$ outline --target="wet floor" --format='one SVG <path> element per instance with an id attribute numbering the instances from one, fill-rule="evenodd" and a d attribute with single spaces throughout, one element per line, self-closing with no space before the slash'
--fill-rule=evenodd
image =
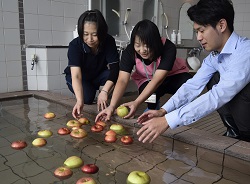
<path id="1" fill-rule="evenodd" d="M 137 141 L 136 132 L 139 128 L 123 124 L 126 130 L 126 133 L 134 138 L 134 142 L 129 145 L 124 145 L 120 140 L 122 135 L 118 135 L 118 140 L 114 143 L 108 143 L 104 141 L 104 134 L 114 122 L 108 122 L 104 130 L 100 133 L 92 132 L 91 127 L 94 123 L 94 116 L 87 114 L 83 115 L 90 120 L 90 124 L 82 126 L 88 133 L 87 137 L 80 139 L 73 138 L 69 135 L 58 135 L 57 130 L 62 127 L 66 127 L 66 123 L 72 119 L 71 112 L 71 108 L 42 99 L 30 97 L 28 98 L 18 99 L 6 101 L 0 101 L 0 183 L 7 184 L 64 184 L 74 184 L 80 177 L 92 177 L 99 184 L 125 184 L 128 174 L 134 170 L 145 171 L 151 178 L 151 184 L 162 184 L 166 183 L 177 184 L 184 184 L 199 183 L 208 184 L 212 183 L 223 184 L 246 183 L 250 180 L 250 175 L 240 171 L 235 172 L 235 180 L 227 179 L 222 176 L 223 171 L 221 154 L 178 141 L 162 136 L 156 139 L 153 144 L 143 144 Z M 53 175 L 55 169 L 63 165 L 64 161 L 71 156 L 78 156 L 87 164 L 95 163 L 100 169 L 96 174 L 86 174 L 82 172 L 80 168 L 72 169 L 73 175 L 69 178 L 64 180 L 60 180 Z M 47 139 L 47 144 L 43 147 L 34 147 L 31 142 L 38 137 L 37 132 L 40 130 L 51 130 L 54 134 Z M 17 140 L 25 140 L 29 146 L 21 150 L 16 150 L 11 148 L 11 143 Z M 54 112 L 57 116 L 51 120 L 47 120 L 43 117 L 46 112 Z"/>

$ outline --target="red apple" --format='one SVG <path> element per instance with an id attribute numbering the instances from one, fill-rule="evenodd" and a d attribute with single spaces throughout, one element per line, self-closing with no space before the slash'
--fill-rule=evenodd
<path id="1" fill-rule="evenodd" d="M 89 177 L 84 177 L 80 178 L 79 180 L 77 180 L 76 184 L 97 184 L 93 178 Z"/>
<path id="2" fill-rule="evenodd" d="M 116 110 L 116 112 L 118 116 L 123 118 L 124 117 L 127 115 L 128 115 L 129 111 L 127 107 L 125 106 L 119 106 Z"/>
<path id="3" fill-rule="evenodd" d="M 105 139 L 106 142 L 111 143 L 116 142 L 117 139 L 116 136 L 112 135 L 106 135 L 104 139 Z"/>
<path id="4" fill-rule="evenodd" d="M 102 121 L 97 121 L 96 124 L 99 125 L 103 126 L 103 129 L 106 125 L 106 123 Z"/>
<path id="5" fill-rule="evenodd" d="M 94 164 L 87 164 L 83 166 L 82 165 L 81 171 L 82 169 L 82 172 L 89 174 L 94 174 L 98 172 L 99 170 L 99 168 Z"/>
<path id="6" fill-rule="evenodd" d="M 41 147 L 45 145 L 46 145 L 47 141 L 43 138 L 37 138 L 35 139 L 34 139 L 32 143 L 34 147 L 35 146 L 37 147 Z"/>
<path id="7" fill-rule="evenodd" d="M 48 119 L 52 119 L 56 117 L 56 115 L 52 112 L 48 112 L 44 114 L 44 118 Z"/>
<path id="8" fill-rule="evenodd" d="M 39 138 L 40 137 L 47 138 L 53 135 L 52 131 L 48 130 L 40 130 L 38 133 Z"/>
<path id="9" fill-rule="evenodd" d="M 70 168 L 62 166 L 60 167 L 58 167 L 54 172 L 54 176 L 60 179 L 61 180 L 67 179 L 71 177 L 73 173 Z"/>
<path id="10" fill-rule="evenodd" d="M 104 129 L 103 126 L 96 124 L 92 126 L 91 129 L 92 132 L 100 132 Z"/>
<path id="11" fill-rule="evenodd" d="M 66 125 L 70 128 L 75 127 L 81 127 L 81 123 L 77 120 L 69 120 Z"/>
<path id="12" fill-rule="evenodd" d="M 70 136 L 74 137 L 75 138 L 83 138 L 87 136 L 87 133 L 84 129 L 80 128 L 76 128 L 78 129 L 73 129 L 70 134 Z"/>
<path id="13" fill-rule="evenodd" d="M 132 144 L 133 142 L 133 141 L 132 137 L 131 137 L 127 135 L 122 137 L 121 138 L 121 142 L 124 144 Z"/>
<path id="14" fill-rule="evenodd" d="M 28 145 L 27 144 L 25 141 L 19 140 L 17 141 L 12 142 L 11 147 L 14 149 L 19 150 L 24 148 Z"/>
<path id="15" fill-rule="evenodd" d="M 110 135 L 111 136 L 116 136 L 116 132 L 112 130 L 108 130 L 105 134 L 106 136 Z"/>
<path id="16" fill-rule="evenodd" d="M 65 135 L 70 134 L 71 130 L 68 128 L 65 127 L 58 129 L 57 133 L 61 135 Z"/>
<path id="17" fill-rule="evenodd" d="M 72 156 L 68 158 L 64 161 L 64 165 L 71 169 L 80 167 L 84 164 L 83 160 L 79 157 L 76 156 Z"/>
<path id="18" fill-rule="evenodd" d="M 79 118 L 78 120 L 81 124 L 86 125 L 90 123 L 90 122 L 87 118 L 83 117 Z"/>

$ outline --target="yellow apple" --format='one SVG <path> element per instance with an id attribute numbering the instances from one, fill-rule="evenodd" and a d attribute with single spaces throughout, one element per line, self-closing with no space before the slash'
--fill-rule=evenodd
<path id="1" fill-rule="evenodd" d="M 128 115 L 129 111 L 127 107 L 125 106 L 119 106 L 116 110 L 116 112 L 118 116 L 123 118 L 124 117 L 127 115 Z"/>

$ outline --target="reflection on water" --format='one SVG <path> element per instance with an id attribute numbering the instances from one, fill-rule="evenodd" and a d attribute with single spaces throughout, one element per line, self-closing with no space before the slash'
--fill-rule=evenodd
<path id="1" fill-rule="evenodd" d="M 128 175 L 131 171 L 138 170 L 147 172 L 150 176 L 152 181 L 151 184 L 172 183 L 205 183 L 225 183 L 230 182 L 221 176 L 221 165 L 216 165 L 218 169 L 213 172 L 211 170 L 203 170 L 204 166 L 198 164 L 197 153 L 197 148 L 193 146 L 176 142 L 171 139 L 164 137 L 159 137 L 154 144 L 143 144 L 137 141 L 136 128 L 130 126 L 124 125 L 127 131 L 134 139 L 134 143 L 130 145 L 123 145 L 120 140 L 121 136 L 119 135 L 116 143 L 106 143 L 104 140 L 104 134 L 113 122 L 108 122 L 108 126 L 101 133 L 93 133 L 90 129 L 94 122 L 94 116 L 89 114 L 83 114 L 92 122 L 88 125 L 82 126 L 88 133 L 88 137 L 81 139 L 76 139 L 66 135 L 62 136 L 57 134 L 57 130 L 62 127 L 65 127 L 67 122 L 72 119 L 71 114 L 71 109 L 64 106 L 41 99 L 31 98 L 24 98 L 0 102 L 0 147 L 1 151 L 0 156 L 0 173 L 1 183 L 7 184 L 12 183 L 20 184 L 25 183 L 37 184 L 44 183 L 75 183 L 80 177 L 87 176 L 93 177 L 99 184 L 124 184 Z M 63 165 L 63 162 L 69 157 L 74 155 L 81 157 L 85 164 L 95 163 L 99 168 L 99 172 L 95 174 L 91 175 L 83 173 L 80 168 L 72 169 L 74 175 L 70 178 L 62 181 L 54 177 L 53 173 L 56 168 Z M 32 146 L 32 142 L 37 136 L 37 131 L 47 129 L 53 131 L 53 136 L 47 139 L 47 145 L 39 148 Z M 22 150 L 14 150 L 9 146 L 15 140 L 25 140 L 29 145 Z M 55 112 L 56 118 L 47 121 L 43 116 L 47 112 Z M 173 152 L 173 144 L 176 148 Z"/>

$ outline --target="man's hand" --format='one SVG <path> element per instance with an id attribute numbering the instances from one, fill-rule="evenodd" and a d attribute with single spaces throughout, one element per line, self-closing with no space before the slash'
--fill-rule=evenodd
<path id="1" fill-rule="evenodd" d="M 167 112 L 163 109 L 159 109 L 161 110 L 150 110 L 144 113 L 140 116 L 138 117 L 137 122 L 137 123 L 142 124 L 142 123 L 147 121 L 155 117 L 161 117 L 165 115 L 166 113 Z"/>
<path id="2" fill-rule="evenodd" d="M 139 139 L 138 140 L 144 143 L 148 141 L 151 143 L 161 134 L 166 131 L 169 127 L 169 126 L 164 116 L 163 117 L 159 117 L 153 118 L 142 123 L 143 126 L 141 128 L 137 133 L 137 134 L 139 137 Z"/>

